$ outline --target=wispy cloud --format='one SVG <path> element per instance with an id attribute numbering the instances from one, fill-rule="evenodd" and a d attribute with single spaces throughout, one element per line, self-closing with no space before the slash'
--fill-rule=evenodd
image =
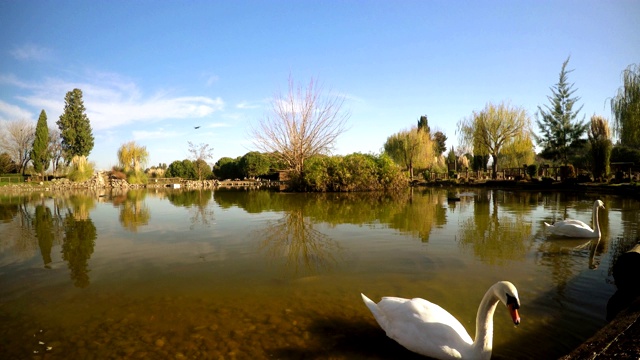
<path id="1" fill-rule="evenodd" d="M 10 53 L 13 57 L 19 60 L 28 61 L 33 60 L 38 61 L 42 61 L 50 59 L 52 55 L 52 53 L 50 49 L 33 44 L 25 44 L 18 47 L 13 48 Z"/>
<path id="2" fill-rule="evenodd" d="M 252 103 L 245 101 L 238 103 L 236 106 L 237 109 L 253 109 L 260 108 L 261 106 L 260 104 L 256 103 Z"/>
<path id="3" fill-rule="evenodd" d="M 0 121 L 11 121 L 25 119 L 33 119 L 33 114 L 30 112 L 15 105 L 10 104 L 0 100 Z"/>
<path id="4" fill-rule="evenodd" d="M 167 131 L 163 129 L 161 129 L 154 131 L 132 131 L 133 139 L 137 141 L 154 139 L 152 140 L 163 139 L 174 138 L 180 135 L 182 135 L 175 131 Z"/>
<path id="5" fill-rule="evenodd" d="M 211 86 L 219 81 L 219 76 L 215 75 L 207 75 L 206 84 L 207 87 Z"/>
<path id="6" fill-rule="evenodd" d="M 226 123 L 210 123 L 205 125 L 205 128 L 217 128 L 230 127 L 230 125 Z"/>
<path id="7" fill-rule="evenodd" d="M 73 82 L 50 77 L 39 83 L 30 83 L 9 75 L 0 75 L 0 82 L 10 84 L 23 90 L 23 94 L 16 98 L 35 109 L 44 109 L 57 117 L 62 113 L 64 106 L 64 97 L 67 92 L 75 88 L 82 89 L 84 104 L 93 129 L 102 130 L 115 128 L 133 123 L 151 123 L 167 119 L 199 119 L 224 109 L 224 102 L 220 97 L 214 98 L 202 96 L 173 96 L 168 93 L 158 93 L 148 96 L 143 95 L 135 83 L 116 74 L 104 73 L 99 73 L 88 76 L 88 80 Z M 17 105 L 13 105 L 13 110 L 19 109 Z"/>
<path id="8" fill-rule="evenodd" d="M 343 98 L 347 101 L 351 101 L 360 103 L 364 103 L 365 101 L 366 100 L 361 97 L 350 94 L 344 93 L 338 93 L 335 95 Z"/>

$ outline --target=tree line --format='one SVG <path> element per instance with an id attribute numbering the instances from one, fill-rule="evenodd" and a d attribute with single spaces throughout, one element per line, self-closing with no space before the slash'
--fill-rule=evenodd
<path id="1" fill-rule="evenodd" d="M 64 110 L 56 122 L 57 127 L 53 128 L 48 125 L 46 112 L 42 110 L 35 126 L 27 120 L 18 120 L 5 123 L 0 134 L 0 173 L 8 173 L 15 172 L 24 174 L 27 167 L 31 161 L 35 173 L 44 177 L 45 172 L 51 166 L 54 173 L 58 172 L 58 168 L 61 164 L 68 167 L 72 162 L 74 166 L 70 169 L 69 177 L 79 179 L 94 170 L 87 164 L 86 158 L 94 147 L 94 139 L 90 122 L 86 114 L 81 89 L 74 89 L 66 93 Z"/>
<path id="2" fill-rule="evenodd" d="M 631 162 L 640 165 L 640 68 L 636 65 L 631 65 L 623 71 L 623 83 L 618 92 L 610 101 L 614 122 L 612 130 L 608 120 L 602 116 L 594 114 L 588 122 L 578 116 L 583 106 L 578 106 L 579 97 L 574 95 L 577 90 L 568 80 L 568 75 L 572 70 L 567 69 L 569 57 L 562 65 L 558 81 L 551 89 L 551 95 L 547 96 L 549 104 L 539 107 L 535 115 L 538 134 L 533 131 L 531 118 L 523 108 L 506 102 L 488 103 L 484 109 L 472 112 L 470 116 L 462 119 L 457 123 L 458 149 L 451 148 L 447 157 L 443 156 L 442 134 L 438 132 L 431 134 L 425 116 L 421 117 L 417 126 L 390 136 L 384 146 L 384 150 L 413 177 L 416 167 L 427 171 L 447 172 L 452 165 L 463 168 L 486 171 L 489 164 L 494 179 L 499 167 L 504 168 L 531 166 L 544 163 L 555 166 L 578 167 L 590 171 L 594 179 L 605 181 L 610 177 L 610 162 Z M 619 141 L 613 146 L 612 134 L 617 134 Z M 535 144 L 542 150 L 536 155 Z"/>
<path id="3" fill-rule="evenodd" d="M 111 172 L 134 183 L 146 183 L 149 176 L 179 177 L 199 180 L 273 177 L 278 171 L 287 170 L 291 184 L 298 189 L 308 191 L 356 191 L 405 186 L 419 172 L 441 172 L 450 170 L 450 164 L 475 170 L 486 170 L 490 164 L 494 178 L 499 168 L 517 167 L 547 162 L 553 165 L 573 165 L 590 170 L 594 178 L 605 180 L 610 176 L 610 161 L 640 162 L 640 66 L 631 65 L 623 71 L 623 84 L 611 100 L 613 126 L 605 117 L 593 114 L 589 122 L 579 115 L 581 108 L 574 84 L 568 82 L 568 58 L 562 64 L 558 82 L 550 88 L 549 103 L 538 107 L 535 117 L 538 133 L 533 133 L 531 116 L 521 107 L 506 102 L 490 103 L 457 122 L 457 132 L 459 143 L 458 149 L 451 148 L 445 157 L 447 136 L 441 131 L 431 129 L 426 114 L 420 117 L 416 125 L 388 137 L 380 154 L 353 154 L 339 157 L 331 154 L 338 137 L 345 131 L 350 112 L 344 108 L 345 98 L 342 94 L 326 93 L 322 85 L 312 79 L 307 86 L 297 85 L 290 76 L 288 91 L 274 96 L 270 113 L 257 121 L 251 131 L 253 144 L 257 150 L 236 158 L 222 158 L 212 165 L 213 149 L 207 144 L 189 143 L 189 158 L 144 169 L 149 157 L 146 147 L 132 141 L 122 144 L 117 153 L 119 164 Z M 68 176 L 78 180 L 93 174 L 93 167 L 86 159 L 93 147 L 94 141 L 89 120 L 85 113 L 81 90 L 75 89 L 66 94 L 64 111 L 57 122 L 57 128 L 48 128 L 46 113 L 42 111 L 35 127 L 27 121 L 8 122 L 1 133 L 0 174 L 10 169 L 23 173 L 30 162 L 35 173 L 43 175 L 51 164 L 54 174 L 62 163 Z M 615 133 L 619 140 L 614 146 L 612 137 Z M 535 144 L 542 150 L 536 155 Z"/>

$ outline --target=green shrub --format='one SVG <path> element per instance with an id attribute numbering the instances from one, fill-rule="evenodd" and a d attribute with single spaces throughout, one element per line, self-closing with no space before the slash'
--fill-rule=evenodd
<path id="1" fill-rule="evenodd" d="M 130 184 L 146 184 L 148 183 L 148 179 L 147 175 L 143 172 L 139 170 L 137 171 L 132 170 L 127 173 L 127 182 Z"/>
<path id="2" fill-rule="evenodd" d="M 527 166 L 527 173 L 531 179 L 537 176 L 538 172 L 538 167 L 536 164 L 532 164 Z"/>
<path id="3" fill-rule="evenodd" d="M 292 188 L 307 191 L 333 192 L 342 191 L 370 191 L 395 189 L 407 186 L 407 179 L 398 166 L 386 155 L 377 156 L 369 154 L 354 153 L 346 156 L 316 156 L 306 160 L 303 176 L 292 182 Z"/>
<path id="4" fill-rule="evenodd" d="M 94 172 L 94 164 L 87 162 L 86 156 L 73 156 L 72 161 L 71 170 L 67 177 L 72 181 L 80 182 L 85 181 L 89 179 L 93 176 Z"/>
<path id="5" fill-rule="evenodd" d="M 394 161 L 386 154 L 382 154 L 375 159 L 377 165 L 378 175 L 378 180 L 384 190 L 397 190 L 406 187 L 408 183 L 408 179 L 406 175 Z"/>

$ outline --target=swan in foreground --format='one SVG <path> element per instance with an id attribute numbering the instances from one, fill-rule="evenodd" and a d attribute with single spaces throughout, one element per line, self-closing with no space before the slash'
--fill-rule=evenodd
<path id="1" fill-rule="evenodd" d="M 594 229 L 585 223 L 579 220 L 568 219 L 556 222 L 553 224 L 549 224 L 545 222 L 545 228 L 550 234 L 559 236 L 587 238 L 599 238 L 601 234 L 598 217 L 598 211 L 600 208 L 605 209 L 604 203 L 600 200 L 596 200 L 594 203 L 592 213 L 592 221 Z"/>
<path id="2" fill-rule="evenodd" d="M 363 301 L 373 314 L 378 323 L 388 336 L 406 348 L 416 353 L 438 359 L 490 359 L 492 350 L 493 330 L 493 315 L 499 301 L 503 302 L 509 310 L 514 324 L 518 325 L 520 321 L 518 311 L 520 305 L 517 290 L 513 284 L 507 281 L 500 281 L 489 288 L 485 294 L 478 308 L 476 320 L 476 337 L 473 341 L 462 324 L 452 315 L 441 307 L 421 298 L 408 299 L 393 297 L 385 297 L 377 304 L 362 294 Z"/>

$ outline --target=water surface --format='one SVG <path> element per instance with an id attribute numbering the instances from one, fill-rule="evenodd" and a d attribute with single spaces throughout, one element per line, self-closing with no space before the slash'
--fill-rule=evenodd
<path id="1" fill-rule="evenodd" d="M 571 351 L 606 323 L 607 303 L 616 290 L 611 273 L 614 259 L 638 240 L 639 202 L 621 197 L 571 193 L 494 191 L 483 189 L 462 190 L 461 201 L 449 202 L 446 190 L 417 189 L 401 194 L 290 194 L 257 190 L 216 191 L 140 190 L 123 193 L 35 193 L 25 197 L 0 196 L 0 351 L 5 359 L 61 358 L 362 359 L 418 358 L 384 336 L 360 298 L 361 291 L 376 301 L 382 296 L 423 297 L 444 307 L 458 318 L 474 338 L 476 309 L 486 289 L 498 280 L 509 280 L 517 286 L 521 301 L 521 326 L 514 327 L 506 310 L 499 305 L 494 318 L 494 358 L 556 358 Z M 569 217 L 590 223 L 592 204 L 599 197 L 608 209 L 600 211 L 601 240 L 564 240 L 547 238 L 542 223 Z"/>

